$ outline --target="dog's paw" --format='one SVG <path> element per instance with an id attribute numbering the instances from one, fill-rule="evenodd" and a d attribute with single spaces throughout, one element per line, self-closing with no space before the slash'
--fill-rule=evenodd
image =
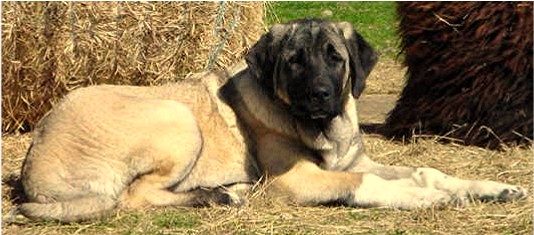
<path id="1" fill-rule="evenodd" d="M 217 192 L 213 202 L 220 205 L 226 205 L 236 207 L 245 205 L 248 202 L 245 196 L 241 195 L 233 190 L 221 187 L 216 190 Z"/>
<path id="2" fill-rule="evenodd" d="M 476 188 L 471 194 L 475 199 L 479 199 L 486 202 L 489 201 L 495 201 L 504 202 L 516 200 L 521 200 L 527 198 L 527 190 L 519 186 L 512 185 L 495 182 L 484 182 L 479 184 Z"/>
<path id="3" fill-rule="evenodd" d="M 20 206 L 18 207 L 16 207 L 13 209 L 7 214 L 2 217 L 2 222 L 3 222 L 7 224 L 23 224 L 27 223 L 31 221 L 31 219 L 22 215 L 20 210 Z"/>
<path id="4" fill-rule="evenodd" d="M 470 202 L 469 198 L 465 197 L 459 197 L 455 195 L 453 195 L 453 196 L 449 204 L 450 204 L 450 206 L 457 208 L 463 208 L 467 206 Z"/>
<path id="5" fill-rule="evenodd" d="M 521 187 L 517 186 L 513 186 L 509 188 L 505 188 L 498 196 L 497 199 L 500 201 L 505 201 L 518 200 L 525 199 L 527 196 L 527 190 Z"/>
<path id="6" fill-rule="evenodd" d="M 496 201 L 503 202 L 517 200 L 525 199 L 527 196 L 527 190 L 523 188 L 518 186 L 507 185 L 500 189 L 497 189 L 497 193 L 493 195 L 483 195 L 482 200 L 487 201 Z"/>

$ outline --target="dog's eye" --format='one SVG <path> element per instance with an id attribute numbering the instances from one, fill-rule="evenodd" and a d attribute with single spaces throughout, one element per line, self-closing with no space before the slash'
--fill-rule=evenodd
<path id="1" fill-rule="evenodd" d="M 333 62 L 341 62 L 343 61 L 343 57 L 339 54 L 332 44 L 328 44 L 327 49 L 327 55 L 329 60 Z"/>
<path id="2" fill-rule="evenodd" d="M 335 62 L 343 62 L 343 58 L 337 53 L 332 53 L 334 54 L 330 54 L 330 59 Z"/>
<path id="3" fill-rule="evenodd" d="M 299 64 L 300 62 L 299 56 L 295 54 L 295 55 L 290 56 L 288 60 L 289 63 L 292 64 Z"/>
<path id="4" fill-rule="evenodd" d="M 290 55 L 288 59 L 288 63 L 296 65 L 301 64 L 302 64 L 303 59 L 303 55 L 304 53 L 302 49 L 298 49 L 294 54 Z"/>

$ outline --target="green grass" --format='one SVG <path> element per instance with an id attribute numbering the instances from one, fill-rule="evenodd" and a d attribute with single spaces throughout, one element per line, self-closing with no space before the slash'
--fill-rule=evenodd
<path id="1" fill-rule="evenodd" d="M 394 58 L 398 53 L 398 41 L 396 31 L 397 24 L 395 2 L 271 2 L 267 13 L 267 17 L 266 21 L 269 26 L 275 23 L 282 23 L 301 18 L 321 18 L 334 21 L 346 21 L 351 22 L 356 29 L 381 55 L 385 55 Z M 323 16 L 322 14 L 325 10 L 331 10 L 332 16 Z"/>
<path id="2" fill-rule="evenodd" d="M 192 228 L 197 226 L 200 224 L 198 216 L 194 214 L 178 214 L 172 211 L 164 211 L 163 213 L 159 214 L 156 218 L 154 222 L 155 225 L 161 228 L 171 229 L 174 228 Z"/>

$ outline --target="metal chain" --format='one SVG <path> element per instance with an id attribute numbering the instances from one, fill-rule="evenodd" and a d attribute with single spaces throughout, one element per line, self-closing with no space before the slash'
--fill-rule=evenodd
<path id="1" fill-rule="evenodd" d="M 230 25 L 230 29 L 226 31 L 222 28 L 224 27 L 223 22 L 224 15 L 226 8 L 225 2 L 221 2 L 218 10 L 217 15 L 215 22 L 214 34 L 216 38 L 221 38 L 220 40 L 214 47 L 211 54 L 210 54 L 207 66 L 207 70 L 209 71 L 213 70 L 215 64 L 222 50 L 225 46 L 228 41 L 231 37 L 239 21 L 241 7 L 238 7 L 235 11 L 232 17 L 232 21 Z M 220 34 L 222 31 L 222 37 Z"/>

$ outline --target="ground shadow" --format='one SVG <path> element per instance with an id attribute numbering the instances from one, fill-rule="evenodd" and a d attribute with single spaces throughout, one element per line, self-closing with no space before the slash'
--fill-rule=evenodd
<path id="1" fill-rule="evenodd" d="M 383 136 L 385 136 L 385 124 L 383 123 L 363 123 L 359 125 L 363 133 L 368 134 L 375 134 Z"/>
<path id="2" fill-rule="evenodd" d="M 9 199 L 13 204 L 18 205 L 23 204 L 21 203 L 27 202 L 27 198 L 25 195 L 21 181 L 19 176 L 12 174 L 8 176 L 3 178 L 2 181 L 3 187 L 8 187 L 6 191 L 8 191 Z"/>

